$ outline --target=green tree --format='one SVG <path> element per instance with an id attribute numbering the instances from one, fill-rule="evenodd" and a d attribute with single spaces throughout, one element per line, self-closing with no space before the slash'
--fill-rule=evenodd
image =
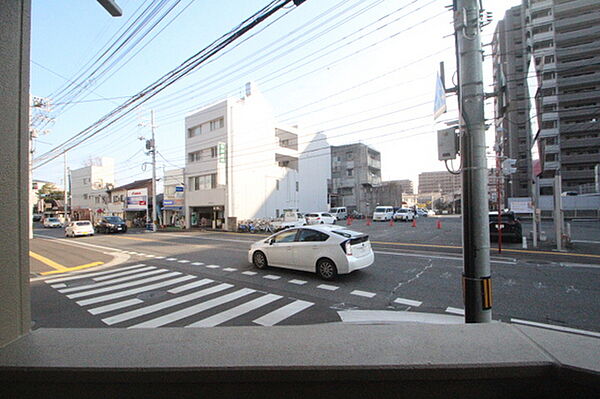
<path id="1" fill-rule="evenodd" d="M 36 192 L 38 199 L 42 199 L 42 198 L 46 200 L 50 199 L 59 200 L 64 200 L 64 191 L 58 189 L 54 184 L 50 183 L 46 183 Z"/>

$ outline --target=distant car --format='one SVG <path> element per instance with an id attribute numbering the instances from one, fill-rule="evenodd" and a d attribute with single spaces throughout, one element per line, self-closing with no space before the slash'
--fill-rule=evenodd
<path id="1" fill-rule="evenodd" d="M 315 212 L 313 213 L 308 213 L 304 215 L 308 225 L 319 224 L 335 224 L 338 219 L 329 213 L 325 212 Z"/>
<path id="2" fill-rule="evenodd" d="M 74 221 L 69 223 L 65 229 L 65 237 L 86 236 L 86 235 L 93 236 L 94 234 L 94 229 L 92 223 L 89 221 Z"/>
<path id="3" fill-rule="evenodd" d="M 420 217 L 428 217 L 428 213 L 426 209 L 418 208 L 417 209 L 417 216 Z"/>
<path id="4" fill-rule="evenodd" d="M 565 197 L 566 196 L 578 196 L 579 194 L 578 192 L 574 191 L 565 191 L 567 192 L 563 192 L 562 191 L 561 196 Z"/>
<path id="5" fill-rule="evenodd" d="M 98 233 L 125 233 L 127 230 L 127 226 L 123 220 L 123 219 L 117 216 L 108 216 L 102 218 L 95 228 Z"/>
<path id="6" fill-rule="evenodd" d="M 414 214 L 412 210 L 407 208 L 399 208 L 393 216 L 394 220 L 397 221 L 401 221 L 405 222 L 414 220 Z"/>
<path id="7" fill-rule="evenodd" d="M 331 280 L 339 274 L 346 274 L 356 270 L 365 268 L 374 263 L 374 256 L 368 235 L 336 226 L 322 225 L 288 229 L 252 244 L 248 254 L 248 261 L 260 269 L 272 266 L 312 272 L 316 272 L 319 277 L 326 280 Z"/>
<path id="8" fill-rule="evenodd" d="M 394 215 L 394 208 L 390 206 L 377 206 L 373 214 L 373 221 L 387 221 L 392 219 Z"/>
<path id="9" fill-rule="evenodd" d="M 33 220 L 34 222 L 38 222 L 41 221 L 42 217 L 42 214 L 38 213 L 34 213 L 33 216 Z"/>
<path id="10" fill-rule="evenodd" d="M 511 239 L 515 242 L 521 242 L 523 237 L 521 224 L 519 220 L 513 212 L 509 211 L 510 212 L 502 212 L 500 224 L 498 220 L 498 212 L 489 212 L 489 219 L 490 239 L 496 241 L 498 240 L 499 232 L 501 229 L 503 240 L 507 240 Z"/>
<path id="11" fill-rule="evenodd" d="M 427 215 L 430 216 L 435 216 L 436 214 L 436 212 L 432 210 L 427 210 Z"/>
<path id="12" fill-rule="evenodd" d="M 345 220 L 347 217 L 348 216 L 347 209 L 346 207 L 334 207 L 333 209 L 332 207 L 329 213 L 336 217 L 338 221 L 339 220 Z"/>
<path id="13" fill-rule="evenodd" d="M 64 225 L 63 224 L 58 218 L 49 217 L 51 218 L 45 218 L 43 222 L 43 227 L 46 228 L 60 228 Z"/>

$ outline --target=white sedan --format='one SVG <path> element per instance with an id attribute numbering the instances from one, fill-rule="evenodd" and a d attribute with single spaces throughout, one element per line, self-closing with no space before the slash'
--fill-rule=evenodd
<path id="1" fill-rule="evenodd" d="M 272 266 L 304 271 L 315 272 L 322 278 L 326 280 L 331 280 L 339 274 L 346 274 L 356 270 L 365 268 L 374 263 L 374 254 L 372 250 L 368 235 L 340 227 L 324 225 L 316 225 L 288 229 L 252 244 L 248 254 L 248 261 L 260 269 Z"/>
<path id="2" fill-rule="evenodd" d="M 305 214 L 306 223 L 310 225 L 317 224 L 335 224 L 337 219 L 337 218 L 329 213 L 323 212 L 316 212 L 310 213 Z"/>
<path id="3" fill-rule="evenodd" d="M 74 221 L 69 223 L 65 229 L 65 236 L 68 237 L 83 236 L 87 235 L 94 236 L 94 229 L 92 223 L 89 221 Z"/>

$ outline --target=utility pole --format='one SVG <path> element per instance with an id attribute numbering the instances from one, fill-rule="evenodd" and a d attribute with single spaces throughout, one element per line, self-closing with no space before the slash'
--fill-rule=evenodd
<path id="1" fill-rule="evenodd" d="M 484 99 L 481 43 L 480 39 L 479 0 L 454 0 L 454 25 L 455 29 L 459 84 L 459 105 L 461 134 L 462 178 L 462 189 L 463 253 L 464 262 L 463 285 L 465 308 L 465 323 L 478 323 L 491 322 L 492 295 L 491 290 L 490 250 L 488 211 L 487 168 L 485 137 Z"/>
<path id="2" fill-rule="evenodd" d="M 158 206 L 157 202 L 156 183 L 156 153 L 155 130 L 154 112 L 155 111 L 151 110 L 151 129 L 152 135 L 151 142 L 152 164 L 152 189 L 153 201 L 152 224 L 152 230 L 154 233 L 157 229 L 157 210 Z"/>
<path id="3" fill-rule="evenodd" d="M 64 214 L 65 224 L 67 224 L 70 220 L 68 212 L 68 176 L 67 157 L 67 153 L 65 150 L 64 155 Z"/>

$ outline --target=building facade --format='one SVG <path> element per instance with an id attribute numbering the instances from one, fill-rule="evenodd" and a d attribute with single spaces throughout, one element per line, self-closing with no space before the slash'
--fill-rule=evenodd
<path id="1" fill-rule="evenodd" d="M 93 160 L 91 165 L 71 171 L 70 177 L 71 197 L 71 210 L 75 219 L 89 218 L 96 219 L 97 215 L 101 215 L 104 211 L 108 202 L 108 195 L 106 190 L 114 186 L 114 159 L 103 157 L 98 159 Z"/>
<path id="2" fill-rule="evenodd" d="M 165 171 L 163 179 L 163 191 L 162 214 L 163 225 L 176 226 L 185 225 L 184 222 L 185 190 L 184 175 L 184 168 Z"/>
<path id="3" fill-rule="evenodd" d="M 448 195 L 461 192 L 462 182 L 461 174 L 452 174 L 447 171 L 437 171 L 435 172 L 423 172 L 419 174 L 418 179 L 419 183 L 418 185 L 419 195 L 435 193 L 442 195 Z"/>
<path id="4" fill-rule="evenodd" d="M 415 194 L 414 190 L 413 183 L 411 180 L 407 179 L 403 179 L 399 180 L 393 180 L 402 187 L 402 192 L 406 194 Z"/>
<path id="5" fill-rule="evenodd" d="M 357 143 L 339 146 L 331 146 L 331 207 L 343 206 L 347 208 L 349 212 L 355 211 L 367 215 L 371 214 L 377 204 L 373 189 L 381 184 L 381 156 L 379 152 L 361 143 Z"/>
<path id="6" fill-rule="evenodd" d="M 383 181 L 380 185 L 373 187 L 373 194 L 375 205 L 389 206 L 398 207 L 402 207 L 405 192 L 404 189 L 407 186 L 406 181 L 398 180 L 393 181 Z"/>
<path id="7" fill-rule="evenodd" d="M 111 188 L 106 191 L 106 205 L 101 215 L 104 216 L 118 216 L 125 220 L 126 224 L 130 227 L 143 227 L 152 216 L 153 199 L 152 188 L 152 179 L 149 178 L 135 181 L 118 187 Z"/>

